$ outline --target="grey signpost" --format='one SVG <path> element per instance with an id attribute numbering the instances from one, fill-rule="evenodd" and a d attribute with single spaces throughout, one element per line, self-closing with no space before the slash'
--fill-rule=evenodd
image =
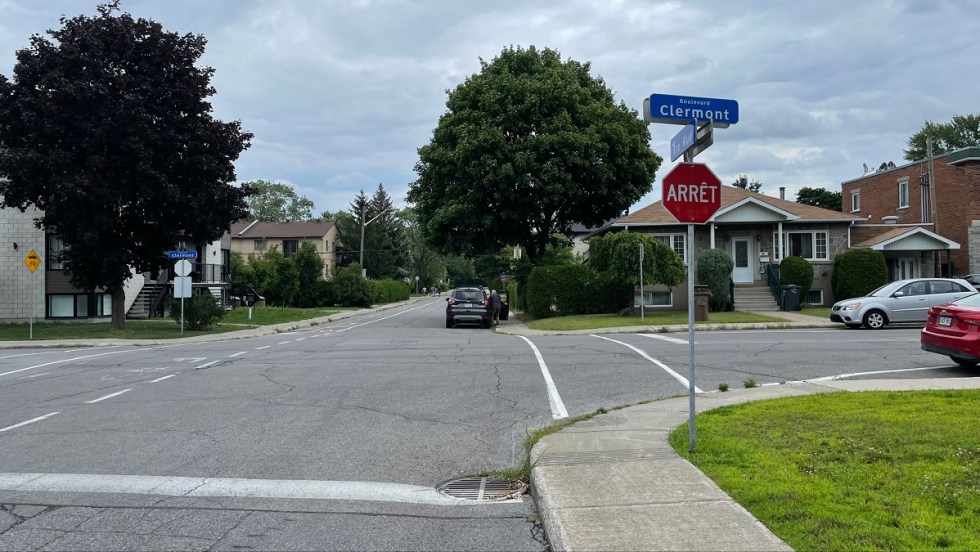
<path id="1" fill-rule="evenodd" d="M 738 122 L 738 103 L 734 100 L 654 94 L 644 100 L 643 111 L 644 120 L 650 123 L 681 124 L 686 126 L 671 141 L 671 161 L 683 156 L 683 163 L 674 168 L 664 179 L 664 193 L 661 202 L 678 221 L 688 223 L 687 242 L 688 315 L 689 319 L 688 332 L 690 353 L 689 366 L 689 448 L 692 453 L 695 449 L 695 407 L 696 373 L 694 327 L 694 224 L 705 224 L 717 210 L 720 205 L 721 183 L 706 166 L 693 163 L 694 157 L 713 145 L 713 128 L 725 128 Z M 642 315 L 642 248 L 641 244 L 641 319 Z M 672 193 L 677 192 L 683 187 L 683 192 L 671 197 Z"/>
<path id="2" fill-rule="evenodd" d="M 184 330 L 184 299 L 191 297 L 192 280 L 189 276 L 192 269 L 191 262 L 185 259 L 181 259 L 176 262 L 174 266 L 175 277 L 174 278 L 174 297 L 181 299 L 181 316 L 180 318 L 181 334 Z"/>

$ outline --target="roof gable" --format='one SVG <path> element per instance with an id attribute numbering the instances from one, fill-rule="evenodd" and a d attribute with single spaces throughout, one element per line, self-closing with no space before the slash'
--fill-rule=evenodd
<path id="1" fill-rule="evenodd" d="M 940 250 L 960 250 L 960 244 L 921 227 L 903 227 L 885 232 L 855 245 L 852 247 L 884 251 L 917 251 Z"/>

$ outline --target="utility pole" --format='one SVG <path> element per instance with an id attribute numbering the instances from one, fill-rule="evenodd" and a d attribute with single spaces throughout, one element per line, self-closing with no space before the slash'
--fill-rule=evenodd
<path id="1" fill-rule="evenodd" d="M 933 157 L 933 141 L 931 137 L 927 135 L 926 140 L 927 144 L 927 166 L 929 189 L 929 196 L 931 215 L 931 220 L 933 227 L 933 232 L 939 235 L 937 209 L 936 200 L 935 181 Z M 934 269 L 934 274 L 941 274 L 937 269 L 941 267 L 937 266 Z M 939 256 L 937 253 L 936 258 L 936 263 L 939 264 Z M 947 258 L 949 253 L 947 249 Z"/>
<path id="2" fill-rule="evenodd" d="M 360 256 L 359 260 L 362 270 L 362 277 L 366 277 L 366 269 L 364 266 L 365 228 L 365 227 L 387 213 L 393 210 L 393 208 L 385 210 L 369 220 L 365 222 L 364 218 L 365 216 L 364 210 L 366 206 L 362 206 L 361 211 L 361 224 L 360 247 Z"/>

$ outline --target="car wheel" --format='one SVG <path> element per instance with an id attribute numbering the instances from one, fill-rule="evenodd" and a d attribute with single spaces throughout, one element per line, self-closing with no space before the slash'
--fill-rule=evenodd
<path id="1" fill-rule="evenodd" d="M 446 327 L 448 328 L 452 328 L 454 327 L 454 323 L 452 319 L 447 319 L 446 322 Z"/>
<path id="2" fill-rule="evenodd" d="M 968 368 L 972 368 L 977 367 L 978 361 L 963 358 L 954 356 L 950 356 L 951 359 L 960 366 Z"/>
<path id="3" fill-rule="evenodd" d="M 870 329 L 881 329 L 888 323 L 883 312 L 879 310 L 872 310 L 864 315 L 863 322 L 864 326 Z"/>

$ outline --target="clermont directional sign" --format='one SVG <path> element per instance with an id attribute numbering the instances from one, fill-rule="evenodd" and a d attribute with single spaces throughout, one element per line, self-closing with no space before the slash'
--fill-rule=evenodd
<path id="1" fill-rule="evenodd" d="M 681 223 L 694 224 L 704 224 L 717 212 L 721 204 L 721 182 L 706 165 L 695 163 L 680 163 L 663 180 L 663 192 L 662 202 L 665 208 Z"/>
<path id="2" fill-rule="evenodd" d="M 725 128 L 732 124 L 738 123 L 739 118 L 738 101 L 726 99 L 681 96 L 662 94 L 653 94 L 648 98 L 644 99 L 644 120 L 650 122 L 687 125 L 693 120 L 701 123 L 711 120 L 715 128 Z"/>
<path id="3" fill-rule="evenodd" d="M 171 259 L 197 259 L 197 252 L 195 251 L 173 250 L 168 252 L 168 257 Z"/>

